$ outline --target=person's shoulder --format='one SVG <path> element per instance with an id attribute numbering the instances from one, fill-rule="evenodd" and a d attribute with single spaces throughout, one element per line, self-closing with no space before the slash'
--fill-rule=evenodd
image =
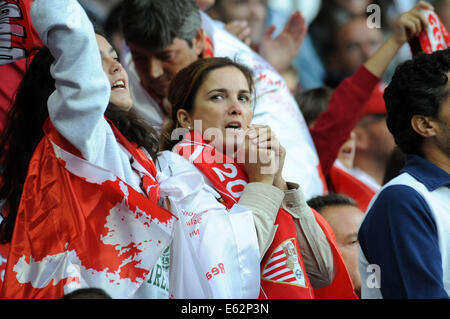
<path id="1" fill-rule="evenodd" d="M 403 212 L 407 211 L 428 210 L 428 205 L 425 199 L 420 192 L 414 185 L 396 184 L 392 184 L 382 188 L 372 206 L 369 212 L 373 210 L 376 211 L 396 211 Z"/>
<path id="2" fill-rule="evenodd" d="M 381 203 L 385 203 L 398 204 L 404 203 L 408 201 L 416 200 L 422 197 L 419 192 L 415 187 L 411 185 L 399 184 L 393 184 L 391 185 L 387 185 L 386 187 L 382 188 L 375 202 Z"/>
<path id="3" fill-rule="evenodd" d="M 433 219 L 429 205 L 426 200 L 419 191 L 410 185 L 396 184 L 392 184 L 382 189 L 366 213 L 363 223 L 366 226 L 375 223 L 379 224 L 380 223 L 387 225 L 400 224 L 405 225 L 410 222 L 418 221 L 431 220 Z"/>

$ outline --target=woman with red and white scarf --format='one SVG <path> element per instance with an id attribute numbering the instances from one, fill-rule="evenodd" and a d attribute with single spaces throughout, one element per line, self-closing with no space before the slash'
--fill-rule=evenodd
<path id="1" fill-rule="evenodd" d="M 210 58 L 198 60 L 178 73 L 172 82 L 169 92 L 169 100 L 172 106 L 172 122 L 165 130 L 165 150 L 159 157 L 163 172 L 168 173 L 181 162 L 180 155 L 191 162 L 204 176 L 207 184 L 213 189 L 218 202 L 222 203 L 230 212 L 243 206 L 251 209 L 256 226 L 261 256 L 261 285 L 260 298 L 355 298 L 350 280 L 327 224 L 306 205 L 301 189 L 298 185 L 284 181 L 282 174 L 285 151 L 268 126 L 251 126 L 254 97 L 254 85 L 251 71 L 246 67 L 227 58 Z M 187 240 L 193 231 L 185 229 Z M 201 220 L 201 214 L 196 212 L 197 220 Z M 190 174 L 188 169 L 179 175 Z M 333 285 L 332 291 L 326 290 Z"/>

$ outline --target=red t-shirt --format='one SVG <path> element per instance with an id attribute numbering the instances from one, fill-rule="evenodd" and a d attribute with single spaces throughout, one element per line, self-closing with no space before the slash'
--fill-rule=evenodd
<path id="1" fill-rule="evenodd" d="M 381 79 L 374 75 L 362 65 L 352 76 L 344 80 L 335 90 L 329 102 L 329 106 L 327 110 L 321 113 L 310 132 L 316 147 L 324 176 L 327 176 L 337 157 L 340 148 L 348 139 L 352 130 L 354 129 L 360 117 L 361 112 L 370 97 L 373 90 L 379 83 Z"/>
<path id="2" fill-rule="evenodd" d="M 380 83 L 380 79 L 374 75 L 362 65 L 352 76 L 344 80 L 335 90 L 330 100 L 328 109 L 322 113 L 316 121 L 314 127 L 310 129 L 310 132 L 316 147 L 321 165 L 322 171 L 327 181 L 329 191 L 345 194 L 356 201 L 361 210 L 365 211 L 368 204 L 374 193 L 369 187 L 349 174 L 333 166 L 338 154 L 340 147 L 346 142 L 361 116 L 361 112 L 371 97 L 373 91 Z"/>

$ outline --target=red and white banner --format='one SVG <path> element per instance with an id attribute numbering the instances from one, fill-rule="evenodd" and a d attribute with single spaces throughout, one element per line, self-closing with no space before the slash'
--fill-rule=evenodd
<path id="1" fill-rule="evenodd" d="M 357 298 L 353 290 L 353 286 L 341 254 L 338 249 L 332 230 L 320 214 L 313 210 L 316 220 L 327 238 L 333 254 L 336 273 L 335 278 L 329 286 L 319 289 L 313 289 L 307 276 L 297 238 L 293 217 L 285 210 L 280 207 L 275 223 L 278 227 L 273 241 L 261 263 L 261 289 L 260 298 L 277 299 L 283 298 L 302 299 L 311 299 L 315 298 L 326 299 L 346 298 L 353 299 Z M 248 180 L 247 175 L 242 165 L 225 155 L 219 152 L 210 145 L 204 142 L 199 133 L 191 132 L 186 134 L 183 140 L 173 148 L 176 152 L 194 164 L 206 177 L 213 185 L 221 197 L 221 202 L 228 208 L 235 207 Z"/>
<path id="2" fill-rule="evenodd" d="M 151 191 L 146 194 L 139 193 L 109 171 L 85 161 L 71 145 L 56 131 L 49 120 L 45 126 L 46 135 L 38 146 L 30 162 L 29 169 L 22 196 L 9 253 L 1 298 L 58 298 L 77 289 L 90 287 L 103 288 L 112 298 L 130 298 L 145 281 L 146 282 L 155 263 L 172 240 L 172 232 L 176 217 L 157 205 L 157 190 L 153 192 L 154 187 L 147 187 Z M 148 177 L 147 182 L 156 185 L 156 169 L 153 163 L 135 148 L 113 127 L 117 139 L 147 171 Z"/>

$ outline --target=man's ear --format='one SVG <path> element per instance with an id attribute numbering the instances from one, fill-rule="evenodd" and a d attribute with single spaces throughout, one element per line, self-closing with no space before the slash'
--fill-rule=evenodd
<path id="1" fill-rule="evenodd" d="M 360 150 L 364 151 L 365 150 L 369 147 L 369 143 L 370 143 L 368 134 L 364 128 L 360 127 L 355 127 L 355 128 L 353 131 L 353 132 L 355 136 L 355 144 L 356 150 Z"/>
<path id="2" fill-rule="evenodd" d="M 193 40 L 193 48 L 196 55 L 196 56 L 200 56 L 203 52 L 205 49 L 205 33 L 203 29 L 204 28 L 200 28 L 197 33 Z"/>
<path id="3" fill-rule="evenodd" d="M 418 115 L 417 114 L 412 117 L 411 121 L 411 125 L 414 131 L 416 132 L 423 137 L 431 137 L 436 136 L 437 132 L 438 127 L 439 129 L 438 121 L 430 116 Z"/>
<path id="4" fill-rule="evenodd" d="M 189 129 L 189 130 L 192 129 L 192 121 L 191 117 L 187 111 L 183 109 L 179 109 L 177 112 L 177 119 L 178 123 L 180 126 L 181 127 Z"/>

